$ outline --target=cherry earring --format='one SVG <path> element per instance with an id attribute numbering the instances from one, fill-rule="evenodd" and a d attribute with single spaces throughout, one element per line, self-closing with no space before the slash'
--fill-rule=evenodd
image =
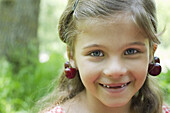
<path id="1" fill-rule="evenodd" d="M 162 68 L 160 64 L 160 59 L 158 57 L 154 57 L 154 59 L 150 64 L 149 62 L 148 72 L 150 75 L 155 76 L 159 75 L 161 72 Z"/>
<path id="2" fill-rule="evenodd" d="M 77 70 L 76 68 L 71 67 L 69 62 L 66 62 L 64 66 L 65 66 L 65 71 L 64 69 L 65 75 L 68 79 L 71 79 L 75 77 Z"/>

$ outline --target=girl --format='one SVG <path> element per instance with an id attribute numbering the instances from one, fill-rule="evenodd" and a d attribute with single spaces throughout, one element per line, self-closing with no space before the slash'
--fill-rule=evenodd
<path id="1" fill-rule="evenodd" d="M 59 33 L 61 40 L 67 44 L 68 50 L 67 49 L 69 62 L 65 63 L 65 73 L 60 77 L 57 88 L 53 91 L 54 92 L 45 99 L 49 101 L 52 101 L 53 105 L 47 104 L 50 106 L 39 112 L 52 113 L 170 113 L 170 110 L 162 104 L 162 98 L 156 81 L 150 75 L 156 76 L 161 72 L 161 68 L 159 58 L 154 57 L 155 50 L 160 42 L 158 38 L 157 29 L 157 24 L 155 4 L 153 0 L 75 0 L 69 0 L 66 8 L 61 17 L 59 25 Z"/>

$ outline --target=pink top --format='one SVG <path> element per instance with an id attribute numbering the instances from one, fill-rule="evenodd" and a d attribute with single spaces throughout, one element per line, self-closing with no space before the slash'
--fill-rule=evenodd
<path id="1" fill-rule="evenodd" d="M 169 108 L 165 106 L 163 106 L 163 113 L 170 113 L 170 108 Z"/>
<path id="2" fill-rule="evenodd" d="M 52 110 L 45 112 L 48 113 L 66 113 L 63 109 L 62 107 L 58 106 L 54 107 Z"/>
<path id="3" fill-rule="evenodd" d="M 55 107 L 51 110 L 45 113 L 66 113 L 63 109 L 62 107 L 58 106 Z M 168 107 L 164 106 L 163 107 L 163 113 L 170 113 L 170 109 Z"/>

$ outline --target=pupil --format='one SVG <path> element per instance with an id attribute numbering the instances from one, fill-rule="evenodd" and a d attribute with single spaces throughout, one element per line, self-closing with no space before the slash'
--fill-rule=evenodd
<path id="1" fill-rule="evenodd" d="M 102 52 L 100 51 L 95 51 L 90 54 L 93 56 L 94 56 L 98 57 L 103 56 Z"/>
<path id="2" fill-rule="evenodd" d="M 95 51 L 97 52 L 94 52 L 94 56 L 100 56 L 100 52 L 99 51 Z"/>
<path id="3" fill-rule="evenodd" d="M 133 50 L 129 50 L 129 53 L 132 54 L 133 52 Z"/>

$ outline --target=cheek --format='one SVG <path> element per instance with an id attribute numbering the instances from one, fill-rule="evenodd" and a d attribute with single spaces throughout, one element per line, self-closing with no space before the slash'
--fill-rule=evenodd
<path id="1" fill-rule="evenodd" d="M 149 61 L 148 58 L 142 58 L 144 59 L 134 60 L 136 61 L 125 63 L 129 66 L 127 66 L 130 70 L 132 72 L 136 74 L 133 74 L 137 76 L 135 77 L 139 77 L 139 78 L 147 75 Z"/>
<path id="2" fill-rule="evenodd" d="M 140 89 L 145 81 L 146 79 L 148 68 L 147 62 L 141 62 L 137 65 L 134 65 L 134 67 L 130 69 L 134 71 L 132 71 L 133 73 L 132 74 L 134 78 L 133 78 L 135 81 L 135 87 L 136 85 L 137 89 Z"/>
<path id="3" fill-rule="evenodd" d="M 140 66 L 134 68 L 133 67 L 134 73 L 137 73 L 135 74 L 137 78 L 142 78 L 146 76 L 147 74 L 148 68 L 146 67 L 149 67 L 145 64 L 146 65 Z"/>
<path id="4" fill-rule="evenodd" d="M 144 58 L 146 57 L 139 59 L 140 60 L 137 59 L 133 61 L 127 61 L 126 63 L 126 67 L 127 67 L 129 72 L 131 73 L 134 78 L 135 79 L 139 79 L 143 80 L 147 75 L 148 67 L 148 61 L 149 63 L 148 58 Z"/>
<path id="5" fill-rule="evenodd" d="M 85 87 L 89 85 L 90 84 L 95 84 L 100 75 L 100 70 L 97 64 L 96 66 L 94 63 L 89 62 L 86 60 L 86 62 L 84 63 L 83 61 L 85 61 L 85 60 L 82 61 L 82 60 L 78 59 L 80 60 L 77 60 L 77 66 L 79 71 L 80 77 L 82 81 L 85 86 Z"/>
<path id="6" fill-rule="evenodd" d="M 81 64 L 80 64 L 78 69 L 79 69 L 80 76 L 81 78 L 89 81 L 89 82 L 92 81 L 90 82 L 95 82 L 96 79 L 97 81 L 97 79 L 100 74 L 100 73 L 97 67 L 93 65 L 91 65 L 87 63 L 87 65 Z"/>
<path id="7" fill-rule="evenodd" d="M 135 80 L 137 85 L 138 84 L 140 86 L 142 86 L 145 80 L 147 75 L 147 71 L 145 70 L 138 70 L 140 71 L 135 70 L 137 71 L 135 75 Z"/>

